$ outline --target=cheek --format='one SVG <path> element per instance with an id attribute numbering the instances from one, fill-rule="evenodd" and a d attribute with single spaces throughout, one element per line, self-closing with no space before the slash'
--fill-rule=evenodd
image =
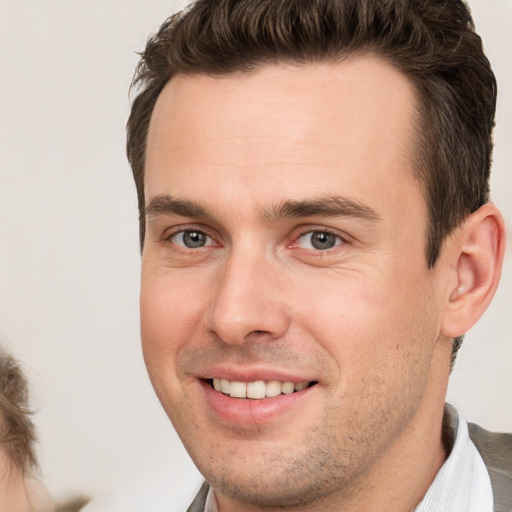
<path id="1" fill-rule="evenodd" d="M 347 420 L 355 431 L 368 436 L 368 425 L 378 425 L 377 430 L 389 431 L 401 424 L 401 419 L 409 417 L 425 392 L 428 381 L 436 337 L 436 315 L 428 294 L 413 294 L 402 291 L 397 287 L 386 287 L 379 283 L 355 281 L 351 283 L 345 280 L 345 286 L 325 286 L 322 293 L 310 298 L 308 314 L 303 317 L 304 322 L 309 322 L 304 329 L 309 330 L 328 353 L 337 366 L 337 371 L 328 387 L 330 410 L 327 416 L 333 420 L 334 428 L 347 435 Z M 417 286 L 417 290 L 424 290 L 424 286 Z M 380 436 L 378 431 L 370 435 Z"/>
<path id="2" fill-rule="evenodd" d="M 178 300 L 176 296 L 176 288 L 172 288 L 170 283 L 165 283 L 161 278 L 153 280 L 144 275 L 141 284 L 140 304 L 141 324 L 141 336 L 144 361 L 153 387 L 164 409 L 173 423 L 180 422 L 181 412 L 189 409 L 182 406 L 183 398 L 183 390 L 180 380 L 178 360 L 180 351 L 192 335 L 193 327 L 193 322 L 189 322 L 184 306 L 189 301 L 185 300 Z"/>
<path id="3" fill-rule="evenodd" d="M 200 303 L 191 294 L 187 286 L 182 286 L 177 280 L 165 275 L 153 275 L 143 270 L 141 283 L 140 304 L 141 326 L 141 335 L 144 358 L 154 385 L 156 379 L 170 380 L 175 378 L 177 370 L 176 363 L 180 350 L 192 339 L 201 321 L 201 310 Z"/>
<path id="4" fill-rule="evenodd" d="M 317 286 L 311 286 L 299 305 L 304 329 L 311 332 L 337 362 L 342 374 L 354 374 L 360 381 L 362 370 L 366 375 L 386 372 L 392 376 L 398 371 L 404 371 L 409 364 L 431 351 L 436 338 L 436 319 L 434 301 L 431 293 L 424 291 L 429 289 L 429 283 L 424 280 L 420 271 L 415 272 L 416 285 L 412 287 L 406 283 L 408 277 L 394 271 L 386 274 L 346 275 L 339 279 L 334 276 Z"/>

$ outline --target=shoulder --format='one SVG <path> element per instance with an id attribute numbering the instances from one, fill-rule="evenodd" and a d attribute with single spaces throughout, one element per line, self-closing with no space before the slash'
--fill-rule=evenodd
<path id="1" fill-rule="evenodd" d="M 468 426 L 470 437 L 487 465 L 498 469 L 512 471 L 512 433 L 497 433 L 488 431 L 476 424 L 469 423 Z"/>
<path id="2" fill-rule="evenodd" d="M 481 456 L 487 468 L 492 483 L 496 510 L 512 511 L 512 433 L 498 433 L 490 432 L 475 424 L 470 423 L 468 426 L 470 437 Z"/>

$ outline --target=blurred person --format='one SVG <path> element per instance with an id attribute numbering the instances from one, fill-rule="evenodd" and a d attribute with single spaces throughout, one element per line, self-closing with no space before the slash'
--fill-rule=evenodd
<path id="1" fill-rule="evenodd" d="M 0 512 L 76 512 L 88 501 L 83 498 L 74 498 L 61 505 L 57 505 L 50 495 L 38 476 L 38 468 L 34 445 L 36 441 L 35 429 L 28 406 L 28 391 L 27 382 L 18 364 L 13 358 L 0 348 Z"/>
<path id="2" fill-rule="evenodd" d="M 28 408 L 28 400 L 27 383 L 16 361 L 10 356 L 0 349 L 0 512 L 53 511 L 55 505 L 45 488 L 36 476 L 37 464 L 34 450 L 35 436 L 35 430 Z"/>

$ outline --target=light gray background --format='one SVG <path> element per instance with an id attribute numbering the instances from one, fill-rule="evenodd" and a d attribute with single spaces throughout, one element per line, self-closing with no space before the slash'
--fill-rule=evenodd
<path id="1" fill-rule="evenodd" d="M 101 495 L 137 479 L 142 483 L 154 474 L 184 478 L 180 466 L 186 455 L 152 391 L 144 370 L 139 343 L 138 304 L 139 259 L 135 192 L 124 153 L 124 127 L 129 106 L 127 90 L 136 60 L 135 51 L 142 49 L 146 38 L 181 2 L 153 0 L 0 0 L 0 342 L 22 360 L 31 380 L 33 405 L 40 438 L 39 451 L 43 475 L 53 493 L 59 497 L 78 490 Z M 512 255 L 510 237 L 503 279 L 495 301 L 478 326 L 468 334 L 450 384 L 449 397 L 468 418 L 494 430 L 512 430 L 512 343 Z M 512 66 L 512 0 L 472 0 L 470 5 L 499 80 L 500 94 L 492 195 L 505 214 L 509 232 L 512 224 Z"/>

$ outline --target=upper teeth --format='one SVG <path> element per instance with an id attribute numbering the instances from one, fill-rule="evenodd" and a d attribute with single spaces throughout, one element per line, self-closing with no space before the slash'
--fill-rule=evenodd
<path id="1" fill-rule="evenodd" d="M 216 390 L 236 398 L 242 398 L 261 399 L 267 397 L 274 397 L 280 395 L 281 393 L 288 394 L 305 389 L 309 384 L 309 382 L 300 382 L 296 383 L 289 381 L 284 382 L 273 380 L 266 382 L 262 380 L 251 382 L 229 381 L 231 380 L 214 378 L 213 385 Z"/>

